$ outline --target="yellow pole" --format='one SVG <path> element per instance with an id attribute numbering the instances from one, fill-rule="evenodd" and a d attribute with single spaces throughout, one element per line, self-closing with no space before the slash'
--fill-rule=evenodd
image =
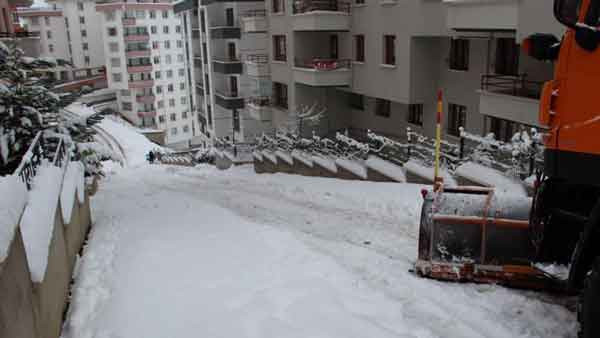
<path id="1" fill-rule="evenodd" d="M 437 184 L 443 181 L 439 174 L 440 160 L 441 135 L 441 125 L 443 105 L 442 100 L 442 92 L 441 89 L 438 93 L 437 111 L 436 124 L 436 132 L 435 151 L 435 155 L 434 178 L 434 184 L 437 189 Z"/>

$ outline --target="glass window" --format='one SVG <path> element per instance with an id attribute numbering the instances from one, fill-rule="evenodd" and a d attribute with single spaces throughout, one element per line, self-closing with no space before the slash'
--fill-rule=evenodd
<path id="1" fill-rule="evenodd" d="M 48 26 L 50 25 L 50 18 L 48 17 L 44 17 L 45 25 Z"/>
<path id="2" fill-rule="evenodd" d="M 168 89 L 167 87 L 168 92 L 172 92 L 174 91 L 174 87 L 173 84 L 168 84 Z M 174 100 L 173 101 L 174 103 Z"/>
<path id="3" fill-rule="evenodd" d="M 119 50 L 119 44 L 116 42 L 110 42 L 109 45 L 109 51 L 112 52 L 118 52 Z"/>
<path id="4" fill-rule="evenodd" d="M 184 125 L 183 127 L 183 131 L 184 133 L 188 133 L 189 131 L 189 129 L 188 125 Z"/>
<path id="5" fill-rule="evenodd" d="M 89 47 L 88 43 L 82 43 L 82 49 L 84 50 L 88 50 L 89 48 Z"/>
<path id="6" fill-rule="evenodd" d="M 121 63 L 121 59 L 117 57 L 109 59 L 111 60 L 111 66 L 114 67 L 120 67 Z"/>
<path id="7" fill-rule="evenodd" d="M 84 28 L 84 30 L 81 30 L 81 36 L 83 37 L 87 37 L 87 32 Z"/>
<path id="8" fill-rule="evenodd" d="M 48 31 L 46 32 L 47 38 L 47 39 L 51 39 L 52 37 L 52 31 Z"/>
<path id="9" fill-rule="evenodd" d="M 48 49 L 50 53 L 54 52 L 54 49 L 53 44 L 49 44 L 48 47 Z"/>
<path id="10" fill-rule="evenodd" d="M 145 11 L 143 10 L 136 10 L 135 13 L 135 17 L 139 19 L 144 19 L 145 17 Z"/>
<path id="11" fill-rule="evenodd" d="M 364 35 L 355 35 L 355 61 L 360 62 L 364 62 L 365 60 L 365 50 L 364 39 Z"/>
<path id="12" fill-rule="evenodd" d="M 164 18 L 168 18 L 168 11 L 164 10 L 162 12 L 162 17 Z"/>
<path id="13" fill-rule="evenodd" d="M 354 93 L 350 93 L 349 96 L 349 103 L 352 108 L 360 110 L 364 110 L 364 96 L 359 94 Z"/>
<path id="14" fill-rule="evenodd" d="M 183 112 L 182 113 L 182 119 L 187 119 L 188 117 L 188 113 L 189 112 L 185 111 Z"/>
<path id="15" fill-rule="evenodd" d="M 79 11 L 83 11 L 84 9 L 84 4 L 82 2 L 78 2 L 77 5 Z"/>
<path id="16" fill-rule="evenodd" d="M 85 24 L 85 17 L 81 16 L 80 15 L 79 20 L 80 24 Z"/>
<path id="17" fill-rule="evenodd" d="M 453 70 L 467 71 L 469 67 L 469 40 L 465 39 L 451 39 L 450 53 L 449 62 L 449 68 Z"/>
<path id="18" fill-rule="evenodd" d="M 377 116 L 389 118 L 391 115 L 391 101 L 383 99 L 377 98 L 376 100 L 375 115 Z"/>
<path id="19" fill-rule="evenodd" d="M 171 55 L 167 54 L 165 57 L 165 63 L 167 64 L 171 64 L 172 60 Z"/>
<path id="20" fill-rule="evenodd" d="M 447 134 L 458 137 L 460 136 L 460 128 L 465 127 L 466 121 L 466 113 L 467 109 L 466 106 L 450 103 L 449 102 L 448 109 L 448 115 Z"/>
<path id="21" fill-rule="evenodd" d="M 384 44 L 383 48 L 384 54 L 384 58 L 383 63 L 387 65 L 394 65 L 396 64 L 395 43 L 395 36 L 393 35 L 384 35 Z"/>
<path id="22" fill-rule="evenodd" d="M 172 128 L 171 129 L 171 135 L 176 135 L 177 133 L 177 129 L 178 128 L 174 127 Z"/>
<path id="23" fill-rule="evenodd" d="M 287 59 L 286 46 L 286 39 L 285 35 L 274 35 L 273 38 L 274 60 L 279 61 L 286 61 Z"/>
<path id="24" fill-rule="evenodd" d="M 157 26 L 151 26 L 151 33 L 153 34 L 157 34 Z"/>
<path id="25" fill-rule="evenodd" d="M 408 111 L 408 115 L 407 122 L 415 125 L 422 126 L 423 124 L 423 104 L 409 104 Z"/>
<path id="26" fill-rule="evenodd" d="M 165 123 L 166 121 L 166 119 L 164 115 L 159 115 L 159 123 Z"/>
<path id="27" fill-rule="evenodd" d="M 111 36 L 117 36 L 117 28 L 113 27 L 109 27 L 108 30 L 108 35 Z"/>
<path id="28" fill-rule="evenodd" d="M 176 121 L 177 118 L 175 113 L 171 113 L 170 116 L 170 121 Z"/>
<path id="29" fill-rule="evenodd" d="M 125 111 L 131 111 L 132 109 L 132 104 L 129 102 L 122 102 L 122 109 Z"/>
<path id="30" fill-rule="evenodd" d="M 155 71 L 155 79 L 160 79 L 161 77 L 161 71 Z"/>
<path id="31" fill-rule="evenodd" d="M 169 32 L 169 26 L 163 26 L 163 32 L 164 34 L 168 34 Z"/>
<path id="32" fill-rule="evenodd" d="M 166 71 L 167 77 L 168 78 L 172 78 L 173 74 L 173 71 L 172 70 L 168 70 Z"/>
<path id="33" fill-rule="evenodd" d="M 158 108 L 164 108 L 164 102 L 165 101 L 162 100 L 158 101 L 157 106 L 158 104 Z"/>
<path id="34" fill-rule="evenodd" d="M 113 82 L 121 82 L 122 80 L 122 75 L 119 73 L 113 73 L 112 76 Z"/>

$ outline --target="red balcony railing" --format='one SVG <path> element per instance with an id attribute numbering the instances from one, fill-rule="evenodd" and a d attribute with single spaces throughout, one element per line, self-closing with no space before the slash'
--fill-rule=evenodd
<path id="1" fill-rule="evenodd" d="M 316 58 L 310 59 L 295 59 L 295 65 L 296 67 L 313 69 L 321 71 L 327 71 L 347 68 L 347 69 L 351 68 L 351 59 L 338 59 Z"/>
<path id="2" fill-rule="evenodd" d="M 127 68 L 127 72 L 130 73 L 144 73 L 151 72 L 153 67 L 152 64 L 145 64 L 147 65 L 142 65 L 128 66 Z"/>
<path id="3" fill-rule="evenodd" d="M 350 13 L 350 3 L 336 0 L 301 0 L 293 2 L 293 14 L 308 13 L 306 12 L 320 11 L 341 12 Z"/>

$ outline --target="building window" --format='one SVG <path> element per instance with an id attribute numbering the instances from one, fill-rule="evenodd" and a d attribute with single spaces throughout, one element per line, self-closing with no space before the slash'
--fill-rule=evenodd
<path id="1" fill-rule="evenodd" d="M 422 126 L 423 124 L 423 104 L 409 104 L 408 109 L 408 117 L 407 122 L 415 125 Z"/>
<path id="2" fill-rule="evenodd" d="M 116 57 L 110 59 L 111 63 L 111 67 L 120 67 L 121 61 L 120 63 L 121 59 Z"/>
<path id="3" fill-rule="evenodd" d="M 54 48 L 52 44 L 49 44 L 48 47 L 48 49 L 50 53 L 54 52 Z"/>
<path id="4" fill-rule="evenodd" d="M 165 57 L 165 63 L 167 64 L 171 64 L 172 60 L 171 55 L 167 54 Z"/>
<path id="5" fill-rule="evenodd" d="M 156 86 L 156 93 L 158 94 L 162 93 L 162 86 Z"/>
<path id="6" fill-rule="evenodd" d="M 154 10 L 150 10 L 149 12 L 149 16 L 151 19 L 155 19 L 156 17 L 156 12 Z"/>
<path id="7" fill-rule="evenodd" d="M 112 52 L 118 52 L 119 50 L 119 44 L 116 42 L 110 42 L 109 45 L 109 51 Z"/>
<path id="8" fill-rule="evenodd" d="M 128 90 L 121 90 L 120 93 L 121 91 L 121 96 L 129 97 L 131 94 L 132 93 Z"/>
<path id="9" fill-rule="evenodd" d="M 160 64 L 160 56 L 154 56 L 153 59 L 153 64 Z"/>
<path id="10" fill-rule="evenodd" d="M 364 96 L 359 94 L 354 93 L 350 93 L 349 96 L 349 104 L 352 108 L 360 110 L 364 110 Z"/>
<path id="11" fill-rule="evenodd" d="M 177 60 L 178 62 L 182 62 L 184 61 L 184 57 L 183 54 L 178 54 L 177 56 Z"/>
<path id="12" fill-rule="evenodd" d="M 164 41 L 164 45 L 165 49 L 170 49 L 170 41 L 166 40 L 168 41 Z"/>
<path id="13" fill-rule="evenodd" d="M 87 37 L 87 31 L 85 30 L 81 30 L 81 36 L 83 37 Z"/>
<path id="14" fill-rule="evenodd" d="M 129 102 L 122 102 L 122 110 L 127 111 L 132 111 L 132 104 Z"/>
<path id="15" fill-rule="evenodd" d="M 157 34 L 157 28 L 158 27 L 154 26 L 149 27 L 151 28 L 151 34 Z"/>
<path id="16" fill-rule="evenodd" d="M 450 51 L 449 62 L 449 68 L 453 70 L 467 71 L 469 63 L 469 40 L 465 39 L 451 39 Z"/>
<path id="17" fill-rule="evenodd" d="M 39 25 L 39 17 L 31 17 L 31 24 L 34 25 Z"/>
<path id="18" fill-rule="evenodd" d="M 176 25 L 175 28 L 176 33 L 181 33 L 181 27 L 180 25 Z"/>
<path id="19" fill-rule="evenodd" d="M 177 127 L 173 127 L 172 129 L 171 127 L 171 135 L 176 135 L 177 133 Z"/>
<path id="20" fill-rule="evenodd" d="M 168 89 L 167 87 L 168 92 L 172 92 L 174 91 L 174 87 L 173 84 L 168 84 Z"/>
<path id="21" fill-rule="evenodd" d="M 519 45 L 517 45 L 514 38 L 497 38 L 496 49 L 496 55 L 494 68 L 495 74 L 515 76 L 518 75 L 519 63 Z"/>
<path id="22" fill-rule="evenodd" d="M 285 4 L 284 0 L 272 0 L 272 12 L 275 13 L 280 13 L 284 12 Z"/>
<path id="23" fill-rule="evenodd" d="M 105 13 L 105 17 L 106 21 L 113 21 L 117 18 L 116 17 L 115 11 L 108 11 Z"/>
<path id="24" fill-rule="evenodd" d="M 88 50 L 89 48 L 88 43 L 82 43 L 82 49 L 84 50 Z"/>
<path id="25" fill-rule="evenodd" d="M 183 127 L 183 131 L 184 133 L 188 133 L 189 131 L 189 127 L 188 125 L 184 125 Z"/>
<path id="26" fill-rule="evenodd" d="M 46 33 L 47 37 L 47 39 L 51 39 L 52 37 L 52 32 L 51 31 L 47 31 Z"/>
<path id="27" fill-rule="evenodd" d="M 286 61 L 287 59 L 286 48 L 286 39 L 285 35 L 274 35 L 273 38 L 274 60 L 279 61 Z"/>
<path id="28" fill-rule="evenodd" d="M 185 70 L 182 68 L 178 70 L 178 75 L 181 77 L 185 76 Z"/>
<path id="29" fill-rule="evenodd" d="M 135 13 L 135 17 L 138 19 L 144 19 L 145 17 L 145 11 L 143 10 L 136 10 Z"/>
<path id="30" fill-rule="evenodd" d="M 173 71 L 171 70 L 167 70 L 166 73 L 167 78 L 172 78 L 173 74 Z"/>
<path id="31" fill-rule="evenodd" d="M 84 63 L 87 65 L 89 65 L 91 61 L 90 62 L 90 57 L 86 55 L 85 57 L 84 55 Z"/>
<path id="32" fill-rule="evenodd" d="M 383 48 L 384 56 L 383 63 L 387 65 L 394 65 L 396 64 L 395 43 L 395 36 L 393 35 L 384 35 L 384 39 L 383 40 L 384 44 Z"/>
<path id="33" fill-rule="evenodd" d="M 278 107 L 280 107 L 286 109 L 288 108 L 288 89 L 286 84 L 279 83 L 277 82 L 273 82 L 273 87 L 274 105 Z"/>
<path id="34" fill-rule="evenodd" d="M 84 10 L 84 6 L 82 2 L 78 2 L 77 5 L 79 11 L 83 11 Z"/>
<path id="35" fill-rule="evenodd" d="M 377 116 L 389 118 L 391 115 L 391 101 L 383 99 L 377 98 L 376 100 L 375 115 Z"/>
<path id="36" fill-rule="evenodd" d="M 168 11 L 162 11 L 162 17 L 164 18 L 168 18 Z"/>
<path id="37" fill-rule="evenodd" d="M 466 122 L 466 106 L 450 103 L 449 102 L 448 109 L 448 115 L 447 134 L 458 137 L 460 136 L 460 128 L 465 126 Z"/>
<path id="38" fill-rule="evenodd" d="M 186 83 L 182 82 L 180 84 L 180 90 L 185 90 L 185 84 Z"/>
<path id="39" fill-rule="evenodd" d="M 109 27 L 111 28 L 108 28 L 108 35 L 111 36 L 117 36 L 117 28 L 113 27 Z"/>
<path id="40" fill-rule="evenodd" d="M 187 104 L 187 98 L 184 96 L 183 95 L 180 99 L 180 103 L 183 105 Z"/>
<path id="41" fill-rule="evenodd" d="M 155 79 L 160 79 L 161 77 L 161 71 L 155 71 Z"/>
<path id="42" fill-rule="evenodd" d="M 170 116 L 170 121 L 176 121 L 176 115 L 175 113 L 171 113 Z"/>
<path id="43" fill-rule="evenodd" d="M 159 123 L 165 123 L 166 121 L 166 120 L 164 115 L 159 115 Z"/>
<path id="44" fill-rule="evenodd" d="M 81 16 L 80 15 L 79 20 L 80 24 L 85 24 L 85 17 Z"/>
<path id="45" fill-rule="evenodd" d="M 364 62 L 365 60 L 365 50 L 364 39 L 364 35 L 355 35 L 354 39 L 355 41 L 355 61 L 360 62 Z"/>
<path id="46" fill-rule="evenodd" d="M 169 34 L 169 26 L 163 26 L 163 33 L 165 34 Z"/>
<path id="47" fill-rule="evenodd" d="M 188 113 L 189 112 L 185 111 L 183 112 L 182 113 L 182 119 L 187 119 L 188 117 Z"/>
<path id="48" fill-rule="evenodd" d="M 119 73 L 113 73 L 112 76 L 113 82 L 121 82 L 122 78 L 121 74 Z"/>
<path id="49" fill-rule="evenodd" d="M 183 46 L 183 41 L 181 40 L 177 40 L 176 42 L 177 48 L 182 48 Z"/>
<path id="50" fill-rule="evenodd" d="M 48 17 L 44 17 L 45 24 L 46 26 L 50 26 L 50 18 Z"/>
<path id="51" fill-rule="evenodd" d="M 365 4 L 365 0 L 355 0 L 355 4 Z"/>
<path id="52" fill-rule="evenodd" d="M 488 116 L 485 116 L 484 125 L 485 123 L 485 134 L 493 133 L 495 138 L 496 139 L 505 142 L 510 142 L 513 136 L 518 132 L 523 129 L 527 129 L 527 126 L 511 121 Z"/>
<path id="53" fill-rule="evenodd" d="M 158 108 L 164 108 L 164 102 L 163 100 L 159 100 L 157 103 Z"/>

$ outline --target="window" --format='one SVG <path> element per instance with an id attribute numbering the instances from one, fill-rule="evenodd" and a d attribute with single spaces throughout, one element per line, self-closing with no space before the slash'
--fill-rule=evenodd
<path id="1" fill-rule="evenodd" d="M 274 104 L 275 106 L 287 109 L 288 107 L 288 92 L 287 85 L 285 84 L 280 83 L 276 82 L 273 82 L 273 88 Z"/>
<path id="2" fill-rule="evenodd" d="M 156 86 L 156 93 L 158 94 L 162 93 L 162 86 Z"/>
<path id="3" fill-rule="evenodd" d="M 468 70 L 469 58 L 469 40 L 465 39 L 451 39 L 450 51 L 449 62 L 449 68 L 453 70 L 457 70 L 464 71 Z"/>
<path id="4" fill-rule="evenodd" d="M 170 41 L 166 40 L 168 41 L 164 41 L 164 45 L 165 49 L 170 49 Z"/>
<path id="5" fill-rule="evenodd" d="M 121 82 L 122 80 L 122 75 L 119 73 L 113 73 L 112 76 L 113 82 Z"/>
<path id="6" fill-rule="evenodd" d="M 84 30 L 81 30 L 81 36 L 83 37 L 87 37 L 87 32 L 84 28 Z"/>
<path id="7" fill-rule="evenodd" d="M 172 92 L 174 91 L 174 87 L 173 84 L 168 84 L 168 89 L 167 87 L 168 92 Z"/>
<path id="8" fill-rule="evenodd" d="M 182 48 L 183 46 L 183 41 L 181 40 L 177 40 L 176 42 L 177 48 Z"/>
<path id="9" fill-rule="evenodd" d="M 113 21 L 117 18 L 116 17 L 115 11 L 106 11 L 105 13 L 105 17 L 106 21 Z"/>
<path id="10" fill-rule="evenodd" d="M 423 124 L 423 104 L 409 104 L 408 109 L 408 117 L 407 122 L 415 125 L 422 126 Z"/>
<path id="11" fill-rule="evenodd" d="M 396 63 L 395 46 L 395 36 L 393 35 L 384 35 L 384 50 L 383 48 L 384 55 L 383 64 L 390 65 L 395 65 Z"/>
<path id="12" fill-rule="evenodd" d="M 349 96 L 349 104 L 352 108 L 360 110 L 364 110 L 364 96 L 359 94 L 354 93 L 350 93 Z"/>
<path id="13" fill-rule="evenodd" d="M 284 0 L 272 0 L 272 12 L 275 13 L 280 13 L 284 12 L 285 5 Z"/>
<path id="14" fill-rule="evenodd" d="M 168 53 L 165 57 L 165 63 L 167 64 L 171 64 L 172 60 L 172 59 L 171 55 L 168 55 Z"/>
<path id="15" fill-rule="evenodd" d="M 448 109 L 448 116 L 447 133 L 454 136 L 459 137 L 460 135 L 460 127 L 464 127 L 466 122 L 466 106 L 450 103 L 449 102 Z"/>
<path id="16" fill-rule="evenodd" d="M 365 60 L 365 54 L 364 35 L 355 35 L 354 39 L 355 41 L 355 61 L 360 62 L 364 62 Z"/>
<path id="17" fill-rule="evenodd" d="M 157 34 L 157 26 L 153 26 L 149 27 L 151 28 L 151 33 L 153 34 Z"/>
<path id="18" fill-rule="evenodd" d="M 119 44 L 116 42 L 110 42 L 109 45 L 109 51 L 112 52 L 118 52 L 119 50 Z"/>
<path id="19" fill-rule="evenodd" d="M 175 32 L 177 33 L 181 33 L 181 27 L 180 25 L 176 25 L 175 28 Z"/>
<path id="20" fill-rule="evenodd" d="M 145 11 L 143 10 L 136 10 L 135 13 L 135 17 L 138 19 L 144 19 L 145 17 Z"/>
<path id="21" fill-rule="evenodd" d="M 52 32 L 50 31 L 46 31 L 47 39 L 51 39 L 52 37 Z"/>
<path id="22" fill-rule="evenodd" d="M 365 4 L 365 0 L 355 0 L 355 4 Z"/>
<path id="23" fill-rule="evenodd" d="M 121 63 L 121 59 L 116 57 L 115 58 L 111 58 L 110 60 L 112 68 L 113 67 L 120 67 Z"/>
<path id="24" fill-rule="evenodd" d="M 80 15 L 79 20 L 80 24 L 85 24 L 85 17 L 81 16 Z"/>
<path id="25" fill-rule="evenodd" d="M 178 73 L 180 77 L 186 76 L 185 75 L 185 70 L 182 68 L 178 70 Z"/>
<path id="26" fill-rule="evenodd" d="M 108 35 L 111 36 L 117 36 L 117 29 L 115 27 L 111 27 L 109 28 L 108 29 Z"/>
<path id="27" fill-rule="evenodd" d="M 83 3 L 79 2 L 78 1 L 77 6 L 79 11 L 83 11 L 84 10 L 84 6 Z"/>
<path id="28" fill-rule="evenodd" d="M 178 128 L 174 127 L 172 128 L 171 129 L 171 135 L 176 135 L 177 133 L 177 129 Z"/>
<path id="29" fill-rule="evenodd" d="M 168 11 L 162 11 L 162 17 L 164 18 L 168 18 Z"/>
<path id="30" fill-rule="evenodd" d="M 84 55 L 84 63 L 87 65 L 89 65 L 91 61 L 90 62 L 90 57 L 86 55 L 85 57 Z"/>
<path id="31" fill-rule="evenodd" d="M 127 97 L 129 97 L 131 94 L 132 93 L 128 90 L 121 90 L 121 95 Z"/>
<path id="32" fill-rule="evenodd" d="M 82 43 L 82 49 L 84 50 L 88 50 L 89 48 L 88 43 Z"/>
<path id="33" fill-rule="evenodd" d="M 31 24 L 34 25 L 39 25 L 39 17 L 31 17 Z"/>
<path id="34" fill-rule="evenodd" d="M 166 119 L 164 115 L 159 115 L 158 120 L 159 118 L 159 123 L 165 123 L 166 121 Z"/>
<path id="35" fill-rule="evenodd" d="M 180 99 L 180 103 L 183 105 L 187 104 L 187 98 L 184 96 L 183 95 Z"/>
<path id="36" fill-rule="evenodd" d="M 161 71 L 155 71 L 155 77 L 153 78 L 157 79 L 160 79 L 161 77 Z"/>
<path id="37" fill-rule="evenodd" d="M 185 90 L 185 82 L 181 82 L 179 88 L 180 86 L 180 90 Z"/>
<path id="38" fill-rule="evenodd" d="M 273 38 L 274 60 L 279 61 L 285 61 L 287 60 L 286 49 L 286 37 L 283 35 L 274 35 Z"/>
<path id="39" fill-rule="evenodd" d="M 182 113 L 182 119 L 187 119 L 188 117 L 188 113 L 189 112 L 185 111 L 183 112 Z"/>
<path id="40" fill-rule="evenodd" d="M 159 100 L 157 103 L 158 108 L 164 108 L 164 102 L 163 100 Z"/>
<path id="41" fill-rule="evenodd" d="M 511 121 L 488 116 L 485 116 L 484 124 L 485 126 L 485 134 L 493 133 L 495 138 L 496 139 L 505 142 L 509 142 L 516 133 L 523 129 L 527 128 L 527 126 Z"/>
<path id="42" fill-rule="evenodd" d="M 50 24 L 50 18 L 48 17 L 44 17 L 44 21 L 46 26 L 49 26 Z"/>
<path id="43" fill-rule="evenodd" d="M 176 121 L 176 115 L 175 113 L 171 113 L 170 116 L 170 121 Z"/>
<path id="44" fill-rule="evenodd" d="M 184 133 L 188 133 L 189 131 L 189 127 L 188 125 L 184 125 L 183 127 L 183 131 Z"/>
<path id="45" fill-rule="evenodd" d="M 50 53 L 54 52 L 54 49 L 53 44 L 49 44 L 48 47 L 48 49 Z"/>
<path id="46" fill-rule="evenodd" d="M 153 64 L 160 64 L 160 56 L 154 56 L 153 59 Z"/>
<path id="47" fill-rule="evenodd" d="M 184 57 L 183 54 L 178 54 L 177 56 L 177 60 L 178 62 L 182 62 L 184 61 Z"/>
<path id="48" fill-rule="evenodd" d="M 149 12 L 149 16 L 151 19 L 155 19 L 156 17 L 156 12 L 154 10 L 150 10 Z"/>
<path id="49" fill-rule="evenodd" d="M 132 104 L 129 102 L 123 102 L 122 105 L 122 110 L 127 111 L 131 111 L 132 109 Z"/>
<path id="50" fill-rule="evenodd" d="M 497 38 L 496 49 L 496 55 L 494 68 L 495 73 L 501 75 L 509 75 L 514 76 L 518 75 L 519 63 L 519 47 L 513 38 Z"/>
<path id="51" fill-rule="evenodd" d="M 167 70 L 166 73 L 167 78 L 172 78 L 173 74 L 173 71 L 171 70 Z"/>
<path id="52" fill-rule="evenodd" d="M 375 115 L 377 116 L 389 118 L 391 115 L 391 101 L 383 99 L 377 98 L 376 100 Z"/>
<path id="53" fill-rule="evenodd" d="M 163 26 L 163 32 L 164 34 L 168 34 L 169 32 L 169 26 Z"/>

